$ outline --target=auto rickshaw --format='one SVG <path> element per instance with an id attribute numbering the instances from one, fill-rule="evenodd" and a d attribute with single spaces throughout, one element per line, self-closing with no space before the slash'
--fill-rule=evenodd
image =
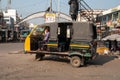
<path id="1" fill-rule="evenodd" d="M 20 39 L 21 43 L 23 40 L 24 42 L 27 36 L 30 32 L 30 30 L 21 30 L 20 33 Z"/>
<path id="2" fill-rule="evenodd" d="M 95 41 L 96 37 L 96 27 L 92 24 L 94 23 L 82 22 L 55 22 L 51 23 L 45 23 L 41 25 L 36 26 L 27 37 L 25 41 L 24 50 L 26 54 L 30 53 L 31 54 L 36 54 L 36 59 L 42 60 L 45 55 L 55 55 L 63 57 L 68 57 L 66 58 L 70 59 L 70 64 L 71 62 L 72 66 L 77 67 L 84 65 L 87 61 L 93 59 L 97 55 L 96 50 L 96 46 L 97 46 Z M 44 30 L 49 27 L 50 31 L 50 33 L 49 42 L 44 44 L 43 49 L 43 50 L 38 51 L 38 42 L 43 40 L 43 38 Z"/>
<path id="3" fill-rule="evenodd" d="M 100 55 L 103 55 L 111 53 L 110 52 L 109 45 L 108 41 L 98 41 L 97 48 L 96 52 Z"/>

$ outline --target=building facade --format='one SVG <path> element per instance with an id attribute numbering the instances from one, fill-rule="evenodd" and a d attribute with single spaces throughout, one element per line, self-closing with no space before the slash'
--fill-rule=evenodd
<path id="1" fill-rule="evenodd" d="M 93 9 L 95 10 L 90 11 L 92 10 L 81 10 L 78 15 L 78 19 L 77 20 L 81 22 L 85 22 L 89 21 L 89 18 L 93 18 L 94 20 L 95 21 L 96 21 L 96 17 L 100 14 L 102 14 L 102 12 L 106 11 L 103 9 L 95 9 L 97 10 Z M 88 15 L 89 15 L 89 16 L 88 17 Z"/>
<path id="2" fill-rule="evenodd" d="M 97 23 L 103 26 L 105 26 L 105 25 L 111 28 L 114 28 L 120 26 L 120 4 L 119 6 L 109 9 L 103 12 L 101 12 L 103 13 L 99 15 L 97 19 Z"/>
<path id="3" fill-rule="evenodd" d="M 99 15 L 96 19 L 96 22 L 98 30 L 98 34 L 100 38 L 102 38 L 108 35 L 115 34 L 116 34 L 120 33 L 120 4 L 119 6 L 109 9 L 105 11 L 104 11 L 100 14 Z"/>
<path id="4" fill-rule="evenodd" d="M 3 11 L 3 13 L 5 18 L 9 18 L 10 17 L 14 19 L 14 24 L 16 24 L 17 18 L 18 14 L 17 16 L 17 11 L 14 9 L 9 9 L 5 11 Z"/>

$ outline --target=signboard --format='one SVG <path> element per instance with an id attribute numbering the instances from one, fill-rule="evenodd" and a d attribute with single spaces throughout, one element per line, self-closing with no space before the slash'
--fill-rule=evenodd
<path id="1" fill-rule="evenodd" d="M 46 23 L 51 22 L 55 22 L 56 18 L 56 14 L 54 13 L 46 13 L 45 17 L 45 21 Z"/>
<path id="2" fill-rule="evenodd" d="M 120 10 L 120 6 L 116 6 L 118 7 L 112 8 L 112 12 L 114 12 Z"/>

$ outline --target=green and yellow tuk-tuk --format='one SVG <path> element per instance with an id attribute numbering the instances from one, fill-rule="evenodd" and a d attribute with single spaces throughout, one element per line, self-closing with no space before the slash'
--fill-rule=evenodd
<path id="1" fill-rule="evenodd" d="M 24 47 L 25 53 L 36 54 L 36 59 L 42 60 L 45 55 L 56 55 L 64 57 L 68 57 L 69 60 L 70 58 L 70 62 L 74 67 L 78 67 L 85 64 L 88 60 L 93 59 L 96 55 L 96 46 L 97 46 L 95 42 L 96 36 L 96 28 L 92 23 L 82 22 L 56 22 L 52 23 L 46 23 L 35 27 L 32 31 L 27 37 L 25 41 L 25 45 Z M 49 42 L 44 44 L 43 49 L 44 50 L 38 50 L 38 42 L 43 40 L 44 36 L 43 38 L 44 30 L 49 27 L 50 31 L 50 33 Z"/>

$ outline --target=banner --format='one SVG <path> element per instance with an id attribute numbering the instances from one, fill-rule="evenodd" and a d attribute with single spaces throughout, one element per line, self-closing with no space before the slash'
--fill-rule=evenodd
<path id="1" fill-rule="evenodd" d="M 56 14 L 54 13 L 46 13 L 45 17 L 45 21 L 46 23 L 51 22 L 55 22 L 56 18 Z"/>

